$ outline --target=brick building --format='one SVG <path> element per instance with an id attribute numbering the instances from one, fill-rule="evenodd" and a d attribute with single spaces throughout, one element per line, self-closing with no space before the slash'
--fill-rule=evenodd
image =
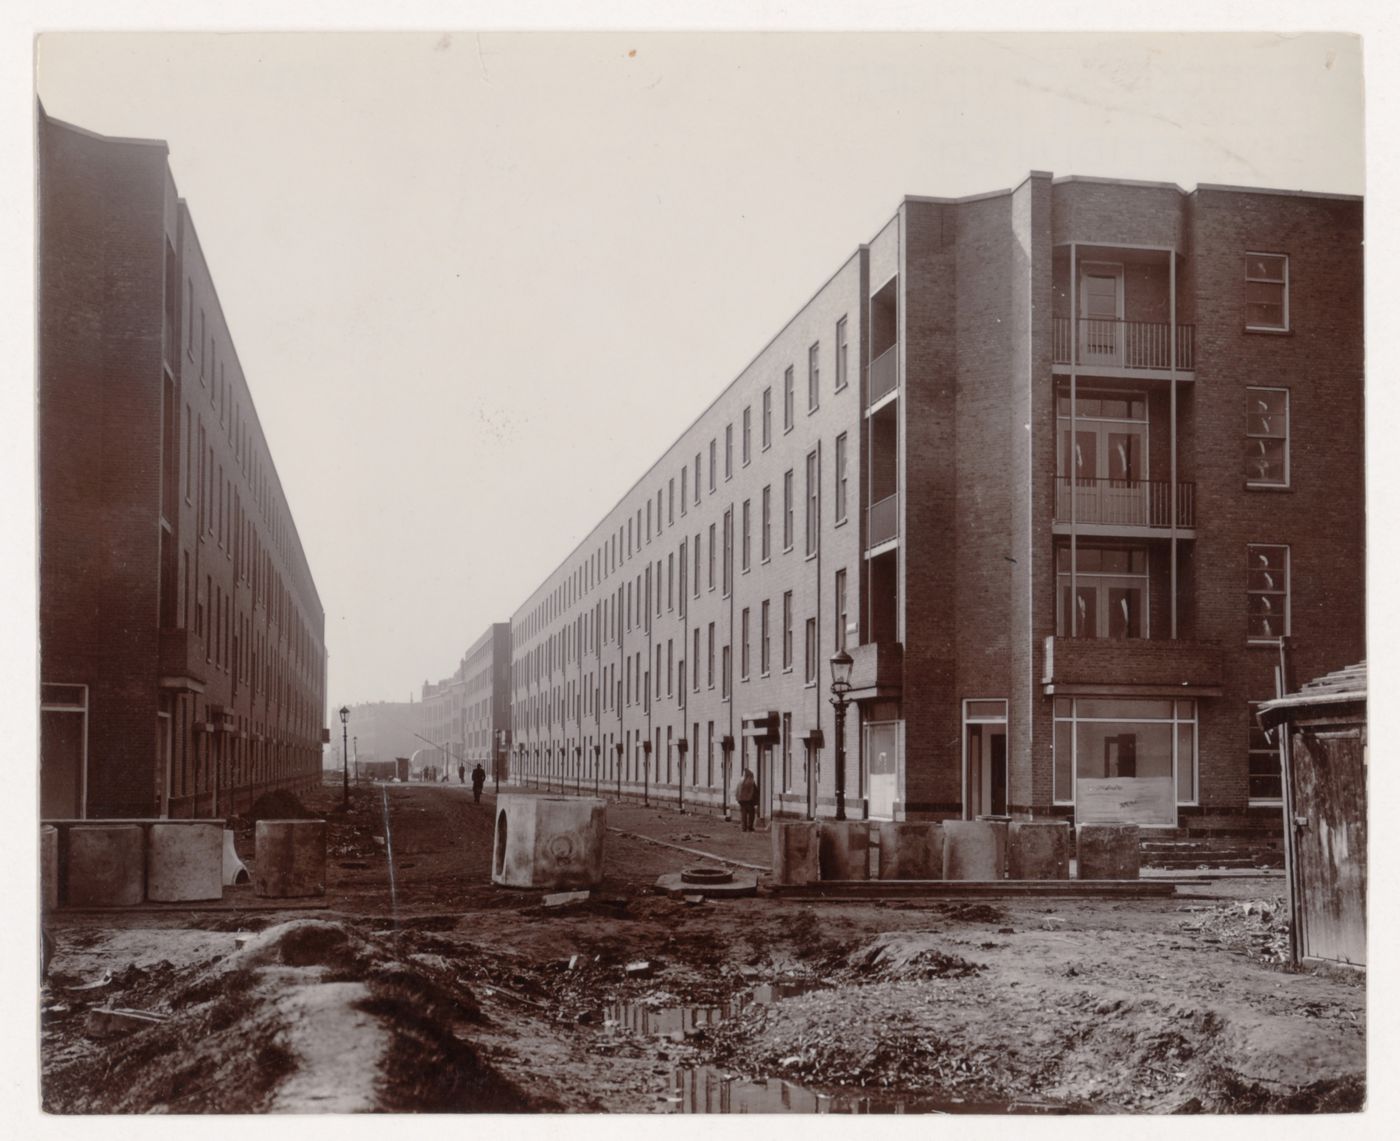
<path id="1" fill-rule="evenodd" d="M 41 812 L 46 818 L 225 814 L 245 806 L 263 789 L 300 787 L 320 780 L 325 685 L 324 614 L 186 205 L 178 196 L 162 141 L 104 137 L 52 119 L 38 110 L 38 423 L 40 512 Z"/>
<path id="2" fill-rule="evenodd" d="M 741 765 L 755 769 L 763 814 L 831 814 L 836 772 L 827 660 L 841 647 L 855 658 L 844 782 L 849 815 L 892 818 L 1013 813 L 1221 829 L 1277 819 L 1277 760 L 1251 735 L 1252 705 L 1270 697 L 1284 639 L 1303 677 L 1364 657 L 1362 202 L 1354 197 L 1049 176 L 1035 171 L 1015 189 L 962 199 L 906 198 L 886 225 L 850 257 L 511 617 L 513 762 L 524 777 L 724 807 Z"/>
<path id="3" fill-rule="evenodd" d="M 489 776 L 497 776 L 503 781 L 508 779 L 508 770 L 503 750 L 509 741 L 510 720 L 509 716 L 510 624 L 501 622 L 490 625 L 467 651 L 463 660 L 464 704 L 463 717 L 463 757 L 468 769 L 480 763 Z"/>

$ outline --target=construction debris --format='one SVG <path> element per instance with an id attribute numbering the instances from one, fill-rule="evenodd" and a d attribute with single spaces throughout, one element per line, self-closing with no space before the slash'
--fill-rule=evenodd
<path id="1" fill-rule="evenodd" d="M 588 901 L 591 894 L 589 890 L 581 890 L 548 894 L 543 897 L 542 905 L 547 908 L 557 908 Z"/>

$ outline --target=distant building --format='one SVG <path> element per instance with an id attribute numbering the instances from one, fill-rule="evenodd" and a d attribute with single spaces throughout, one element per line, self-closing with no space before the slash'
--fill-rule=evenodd
<path id="1" fill-rule="evenodd" d="M 464 698 L 463 723 L 464 759 L 469 769 L 479 763 L 488 773 L 504 782 L 509 777 L 507 750 L 509 743 L 510 713 L 510 628 L 508 623 L 493 623 L 468 650 L 463 661 Z"/>
<path id="2" fill-rule="evenodd" d="M 465 658 L 452 675 L 434 684 L 425 680 L 422 689 L 422 700 L 418 707 L 422 751 L 416 759 L 414 767 L 433 766 L 440 772 L 456 776 L 456 768 L 464 762 L 466 733 L 465 720 L 466 696 L 464 678 Z"/>
<path id="3" fill-rule="evenodd" d="M 867 818 L 940 818 L 998 814 L 1209 829 L 1278 825 L 1280 788 L 1277 754 L 1252 737 L 1254 705 L 1273 696 L 1279 638 L 1292 634 L 1297 672 L 1307 677 L 1364 657 L 1362 201 L 1309 193 L 1068 178 L 1034 172 L 1016 188 L 958 200 L 906 197 L 887 224 L 845 262 L 511 617 L 513 767 L 527 779 L 583 783 L 717 807 L 730 800 L 740 766 L 756 771 L 763 814 L 831 815 L 837 778 L 828 660 L 841 648 L 855 658 L 844 775 L 848 813 Z"/>
<path id="4" fill-rule="evenodd" d="M 417 733 L 420 727 L 420 705 L 415 702 L 370 702 L 350 706 L 346 733 L 351 739 L 351 772 L 357 759 L 362 768 L 368 762 L 393 762 L 399 757 L 410 757 L 425 745 Z M 339 771 L 341 739 L 337 734 L 327 753 L 327 764 Z"/>
<path id="5" fill-rule="evenodd" d="M 38 425 L 40 525 L 41 814 L 50 818 L 225 814 L 245 806 L 262 791 L 318 783 L 325 724 L 324 612 L 186 205 L 178 196 L 161 141 L 104 137 L 49 118 L 40 107 L 38 129 Z"/>

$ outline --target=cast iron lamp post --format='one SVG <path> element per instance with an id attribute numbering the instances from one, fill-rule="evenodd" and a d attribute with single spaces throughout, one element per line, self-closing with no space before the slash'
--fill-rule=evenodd
<path id="1" fill-rule="evenodd" d="M 684 785 L 685 763 L 688 747 L 688 740 L 683 737 L 677 739 L 675 743 L 678 756 L 678 770 L 677 774 L 678 794 L 678 809 L 683 815 L 684 811 Z"/>
<path id="2" fill-rule="evenodd" d="M 616 769 L 617 789 L 617 797 L 620 802 L 622 791 L 622 761 L 625 751 L 625 744 L 620 741 L 615 744 L 615 748 L 617 757 Z"/>
<path id="3" fill-rule="evenodd" d="M 652 750 L 652 742 L 648 739 L 642 743 L 642 748 L 644 756 L 644 805 L 649 805 L 649 792 L 648 788 L 649 782 L 649 763 Z"/>
<path id="4" fill-rule="evenodd" d="M 851 675 L 854 662 L 851 656 L 842 649 L 830 658 L 832 696 L 830 700 L 835 712 L 836 757 L 835 776 L 835 820 L 842 821 L 846 820 L 845 805 L 845 747 L 844 734 L 847 700 L 847 694 L 851 687 Z"/>
<path id="5" fill-rule="evenodd" d="M 340 719 L 342 723 L 342 751 L 343 773 L 343 807 L 348 811 L 349 766 L 348 745 L 348 720 L 350 712 L 348 706 L 342 706 L 339 712 Z"/>
<path id="6" fill-rule="evenodd" d="M 593 752 L 593 763 L 595 782 L 595 797 L 598 797 L 602 746 L 596 743 L 592 746 Z"/>
<path id="7" fill-rule="evenodd" d="M 581 795 L 582 763 L 582 745 L 574 746 L 575 757 L 576 795 Z"/>

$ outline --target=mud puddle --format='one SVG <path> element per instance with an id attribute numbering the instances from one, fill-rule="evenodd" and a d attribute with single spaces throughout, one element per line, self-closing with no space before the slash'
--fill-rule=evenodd
<path id="1" fill-rule="evenodd" d="M 958 1101 L 890 1092 L 876 1094 L 823 1092 L 779 1078 L 749 1080 L 728 1076 L 713 1067 L 682 1067 L 674 1070 L 663 1111 L 675 1114 L 974 1114 L 1055 1114 L 1071 1112 L 1066 1108 L 1043 1102 L 988 1102 Z"/>
<path id="2" fill-rule="evenodd" d="M 805 980 L 785 980 L 757 986 L 721 1004 L 654 1007 L 638 1001 L 607 1006 L 603 1014 L 604 1030 L 621 1030 L 648 1037 L 659 1037 L 680 1040 L 734 1016 L 751 1005 L 770 1005 L 783 999 L 820 989 L 826 984 Z"/>

